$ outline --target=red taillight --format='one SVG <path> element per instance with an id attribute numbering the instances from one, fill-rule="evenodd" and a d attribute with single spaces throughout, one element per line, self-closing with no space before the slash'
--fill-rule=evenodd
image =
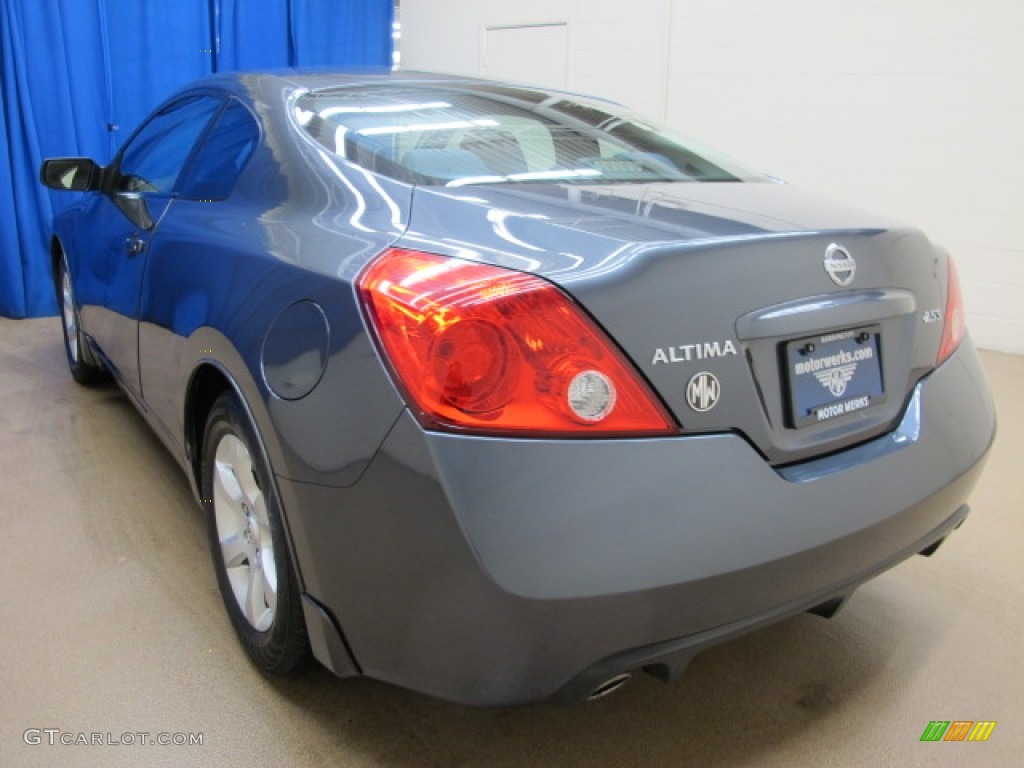
<path id="1" fill-rule="evenodd" d="M 594 435 L 663 435 L 677 432 L 674 422 L 630 364 L 586 314 L 558 288 L 534 276 L 484 264 L 410 250 L 389 249 L 369 265 L 357 282 L 362 301 L 383 354 L 424 424 L 487 433 Z"/>
<path id="2" fill-rule="evenodd" d="M 966 333 L 966 321 L 963 301 L 957 269 L 953 257 L 948 256 L 948 284 L 942 338 L 936 364 L 941 364 L 956 350 Z"/>

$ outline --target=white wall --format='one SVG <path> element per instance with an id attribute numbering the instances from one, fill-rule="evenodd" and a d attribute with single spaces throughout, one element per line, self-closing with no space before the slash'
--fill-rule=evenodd
<path id="1" fill-rule="evenodd" d="M 402 0 L 400 15 L 402 26 L 402 68 L 475 75 L 499 76 L 545 86 L 562 87 L 616 99 L 654 117 L 664 118 L 668 69 L 670 0 L 459 0 Z M 528 47 L 522 50 L 522 75 L 485 73 L 487 29 L 558 23 L 567 24 L 568 46 L 568 71 L 564 79 L 554 70 L 548 78 L 535 76 L 534 61 L 539 52 Z"/>
<path id="2" fill-rule="evenodd" d="M 914 223 L 953 251 L 958 259 L 972 333 L 981 346 L 1024 353 L 1024 0 L 520 0 L 403 0 L 401 10 L 403 67 L 484 75 L 488 29 L 565 23 L 565 70 L 545 78 L 537 69 L 538 52 L 522 51 L 522 80 L 600 94 L 623 102 L 722 148 L 755 167 L 799 185 Z M 504 58 L 499 76 L 515 79 Z"/>

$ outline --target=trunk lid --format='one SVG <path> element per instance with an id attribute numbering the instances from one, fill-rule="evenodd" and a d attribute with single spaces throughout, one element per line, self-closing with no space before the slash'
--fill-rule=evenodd
<path id="1" fill-rule="evenodd" d="M 646 184 L 608 186 L 512 185 L 416 189 L 410 227 L 399 245 L 476 259 L 544 276 L 575 297 L 631 358 L 688 433 L 739 432 L 773 464 L 786 464 L 834 451 L 888 431 L 899 421 L 916 382 L 933 367 L 941 336 L 946 276 L 945 255 L 918 231 L 831 204 L 782 184 L 748 183 Z"/>

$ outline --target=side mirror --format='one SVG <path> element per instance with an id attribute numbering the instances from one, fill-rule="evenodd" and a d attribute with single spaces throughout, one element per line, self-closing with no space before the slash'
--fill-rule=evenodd
<path id="1" fill-rule="evenodd" d="M 61 191 L 86 191 L 99 189 L 101 178 L 102 167 L 89 158 L 55 158 L 46 160 L 41 165 L 40 178 L 42 184 L 49 188 Z"/>

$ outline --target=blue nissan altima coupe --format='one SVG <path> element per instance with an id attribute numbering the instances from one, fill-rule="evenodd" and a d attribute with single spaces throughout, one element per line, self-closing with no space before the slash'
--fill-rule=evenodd
<path id="1" fill-rule="evenodd" d="M 827 203 L 755 172 L 606 101 L 500 83 L 432 75 L 279 72 L 214 76 L 180 91 L 152 113 L 105 168 L 86 158 L 49 159 L 40 170 L 44 185 L 80 192 L 54 220 L 51 255 L 71 374 L 82 384 L 111 374 L 181 465 L 208 520 L 213 564 L 228 615 L 246 653 L 265 672 L 288 674 L 311 654 L 336 675 L 371 677 L 457 702 L 485 705 L 581 700 L 609 693 L 640 669 L 671 682 L 701 648 L 801 612 L 832 616 L 859 585 L 915 553 L 929 555 L 961 523 L 995 431 L 994 406 L 966 326 L 956 270 L 948 253 L 913 228 Z"/>

